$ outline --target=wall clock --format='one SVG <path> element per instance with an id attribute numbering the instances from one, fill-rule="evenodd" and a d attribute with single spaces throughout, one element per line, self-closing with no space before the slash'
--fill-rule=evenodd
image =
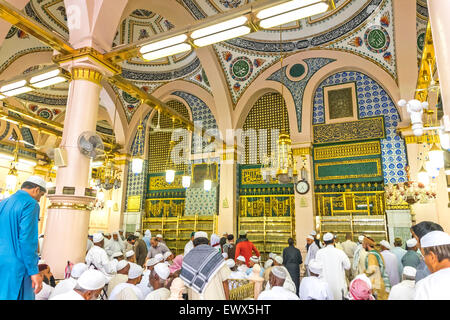
<path id="1" fill-rule="evenodd" d="M 295 190 L 300 194 L 304 195 L 304 194 L 308 193 L 308 192 L 310 188 L 309 184 L 306 180 L 302 180 L 298 182 L 297 182 L 295 186 Z"/>

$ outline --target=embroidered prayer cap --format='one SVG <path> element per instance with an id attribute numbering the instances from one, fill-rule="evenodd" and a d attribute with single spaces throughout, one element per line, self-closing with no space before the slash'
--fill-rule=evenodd
<path id="1" fill-rule="evenodd" d="M 77 279 L 88 269 L 87 265 L 84 263 L 78 263 L 74 265 L 71 271 L 71 277 Z"/>
<path id="2" fill-rule="evenodd" d="M 235 267 L 235 263 L 233 259 L 227 259 L 226 262 L 227 266 L 231 269 L 231 268 Z"/>
<path id="3" fill-rule="evenodd" d="M 123 253 L 121 252 L 115 252 L 114 254 L 113 252 L 112 258 L 115 258 L 123 256 Z"/>
<path id="4" fill-rule="evenodd" d="M 321 261 L 314 259 L 313 259 L 309 261 L 308 267 L 311 272 L 315 274 L 319 275 L 321 274 L 323 269 L 323 265 Z"/>
<path id="5" fill-rule="evenodd" d="M 151 258 L 147 260 L 146 265 L 147 267 L 156 265 L 158 262 L 155 258 Z"/>
<path id="6" fill-rule="evenodd" d="M 159 263 L 155 265 L 154 269 L 155 271 L 161 279 L 165 280 L 169 277 L 170 273 L 170 270 L 166 263 Z"/>
<path id="7" fill-rule="evenodd" d="M 389 243 L 390 242 L 385 241 L 387 240 L 382 240 L 380 243 L 380 245 L 388 249 L 391 249 L 391 247 Z"/>
<path id="8" fill-rule="evenodd" d="M 417 244 L 417 240 L 414 238 L 412 238 L 406 241 L 407 247 L 412 248 L 416 246 Z"/>
<path id="9" fill-rule="evenodd" d="M 308 235 L 307 238 L 307 239 L 314 240 L 314 237 L 312 235 Z"/>
<path id="10" fill-rule="evenodd" d="M 403 275 L 415 278 L 416 274 L 416 269 L 410 266 L 405 266 L 402 273 Z"/>
<path id="11" fill-rule="evenodd" d="M 450 243 L 450 235 L 442 231 L 433 231 L 426 234 L 426 235 L 421 238 L 421 244 L 422 248 L 437 246 L 445 245 L 449 245 Z"/>
<path id="12" fill-rule="evenodd" d="M 282 267 L 278 266 L 276 266 L 272 268 L 271 271 L 275 277 L 282 279 L 286 279 L 287 276 L 285 271 Z"/>
<path id="13" fill-rule="evenodd" d="M 237 260 L 241 261 L 245 263 L 246 261 L 245 257 L 241 255 L 237 257 Z"/>
<path id="14" fill-rule="evenodd" d="M 252 256 L 250 259 L 252 262 L 257 263 L 259 262 L 259 257 L 255 256 Z"/>
<path id="15" fill-rule="evenodd" d="M 198 232 L 196 232 L 194 236 L 194 239 L 201 238 L 207 238 L 208 240 L 208 236 L 206 232 L 200 231 Z"/>
<path id="16" fill-rule="evenodd" d="M 170 251 L 168 251 L 164 253 L 163 258 L 165 260 L 170 256 L 172 255 L 172 252 Z"/>
<path id="17" fill-rule="evenodd" d="M 129 264 L 129 262 L 125 260 L 122 260 L 118 262 L 116 266 L 116 271 L 122 270 L 124 268 Z"/>
<path id="18" fill-rule="evenodd" d="M 279 264 L 283 264 L 283 258 L 281 256 L 277 255 L 274 257 L 274 260 Z"/>
<path id="19" fill-rule="evenodd" d="M 132 250 L 130 250 L 125 253 L 126 258 L 130 258 L 131 257 L 136 253 Z"/>
<path id="20" fill-rule="evenodd" d="M 103 239 L 104 241 L 104 237 L 102 233 L 95 233 L 93 236 L 93 241 L 94 243 L 98 243 L 102 241 Z"/>
<path id="21" fill-rule="evenodd" d="M 138 265 L 134 263 L 130 263 L 130 268 L 128 274 L 128 279 L 135 279 L 142 275 L 143 271 L 143 268 Z"/>
<path id="22" fill-rule="evenodd" d="M 101 289 L 105 286 L 106 282 L 106 278 L 103 273 L 97 270 L 91 269 L 89 269 L 84 272 L 83 273 L 77 281 L 78 286 L 86 290 L 96 290 Z"/>
<path id="23" fill-rule="evenodd" d="M 154 256 L 156 257 L 154 257 L 157 262 L 158 263 L 164 261 L 164 256 L 160 253 L 159 253 Z"/>
<path id="24" fill-rule="evenodd" d="M 26 181 L 26 182 L 30 182 L 37 185 L 38 186 L 45 190 L 47 189 L 46 184 L 46 183 L 43 178 L 42 178 L 38 176 L 30 176 Z"/>
<path id="25" fill-rule="evenodd" d="M 327 233 L 323 236 L 323 240 L 326 241 L 330 241 L 334 239 L 334 235 L 331 233 Z"/>

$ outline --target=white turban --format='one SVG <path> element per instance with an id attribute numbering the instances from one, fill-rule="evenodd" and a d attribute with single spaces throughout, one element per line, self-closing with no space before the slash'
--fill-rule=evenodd
<path id="1" fill-rule="evenodd" d="M 241 261 L 245 263 L 246 261 L 245 257 L 241 255 L 237 257 L 237 260 Z"/>
<path id="2" fill-rule="evenodd" d="M 198 231 L 200 232 L 196 232 L 194 235 L 194 239 L 201 238 L 208 238 L 207 233 L 202 231 Z"/>
<path id="3" fill-rule="evenodd" d="M 166 263 L 159 263 L 155 265 L 154 269 L 155 271 L 161 279 L 165 280 L 169 277 L 170 273 L 170 270 Z"/>
<path id="4" fill-rule="evenodd" d="M 415 279 L 416 273 L 416 269 L 410 266 L 405 266 L 403 269 L 403 275 L 411 277 L 414 277 Z"/>
<path id="5" fill-rule="evenodd" d="M 235 263 L 233 259 L 227 259 L 226 262 L 227 266 L 231 269 L 231 268 L 235 267 Z"/>
<path id="6" fill-rule="evenodd" d="M 122 260 L 118 262 L 116 266 L 116 271 L 122 270 L 124 268 L 129 264 L 129 262 L 125 260 Z"/>
<path id="7" fill-rule="evenodd" d="M 413 239 L 410 239 L 406 241 L 407 247 L 411 248 L 417 245 L 417 240 L 415 238 L 411 238 Z"/>
<path id="8" fill-rule="evenodd" d="M 271 271 L 275 277 L 282 279 L 286 279 L 287 275 L 285 271 L 282 267 L 276 266 L 272 268 Z"/>
<path id="9" fill-rule="evenodd" d="M 252 256 L 250 259 L 252 262 L 257 263 L 259 262 L 259 257 L 255 256 Z"/>
<path id="10" fill-rule="evenodd" d="M 128 250 L 130 251 L 127 251 L 125 255 L 127 259 L 128 258 L 132 257 L 135 253 L 133 250 Z"/>
<path id="11" fill-rule="evenodd" d="M 323 236 L 323 240 L 326 241 L 330 241 L 334 239 L 334 235 L 331 233 L 327 233 Z"/>
<path id="12" fill-rule="evenodd" d="M 222 252 L 222 255 L 225 260 L 228 259 L 228 255 L 225 251 L 223 254 Z"/>
<path id="13" fill-rule="evenodd" d="M 164 253 L 163 258 L 165 260 L 170 256 L 172 255 L 172 252 L 170 251 L 168 251 Z"/>
<path id="14" fill-rule="evenodd" d="M 388 249 L 391 249 L 391 247 L 389 243 L 390 242 L 385 241 L 387 240 L 382 240 L 380 243 L 380 245 Z"/>
<path id="15" fill-rule="evenodd" d="M 93 241 L 94 243 L 98 243 L 102 241 L 104 238 L 103 234 L 99 233 L 95 233 L 93 236 Z"/>
<path id="16" fill-rule="evenodd" d="M 422 248 L 437 246 L 445 245 L 449 245 L 450 243 L 450 235 L 442 231 L 433 231 L 426 234 L 426 235 L 421 238 L 421 244 Z"/>
<path id="17" fill-rule="evenodd" d="M 312 235 L 308 235 L 307 238 L 307 239 L 314 240 L 314 237 Z"/>
<path id="18" fill-rule="evenodd" d="M 115 258 L 123 256 L 123 253 L 118 251 L 119 252 L 116 252 L 112 254 L 112 258 Z"/>
<path id="19" fill-rule="evenodd" d="M 142 275 L 143 271 L 143 268 L 138 265 L 134 263 L 130 263 L 130 268 L 128 274 L 128 279 L 135 279 Z"/>
<path id="20" fill-rule="evenodd" d="M 146 265 L 147 267 L 152 266 L 158 263 L 158 261 L 154 258 L 150 258 L 152 259 L 147 260 Z"/>
<path id="21" fill-rule="evenodd" d="M 319 275 L 322 273 L 323 268 L 323 264 L 321 261 L 314 259 L 313 259 L 309 261 L 308 265 L 309 271 L 313 273 Z"/>
<path id="22" fill-rule="evenodd" d="M 281 256 L 277 255 L 276 255 L 274 259 L 278 264 L 283 264 L 283 258 Z"/>
<path id="23" fill-rule="evenodd" d="M 71 277 L 77 279 L 88 269 L 87 265 L 84 263 L 78 263 L 74 265 L 71 272 Z"/>
<path id="24" fill-rule="evenodd" d="M 106 278 L 103 273 L 97 270 L 91 269 L 89 269 L 84 272 L 83 273 L 77 281 L 78 286 L 86 290 L 96 290 L 101 289 L 105 286 L 106 282 Z"/>
<path id="25" fill-rule="evenodd" d="M 156 254 L 154 258 L 155 258 L 155 259 L 158 263 L 164 261 L 164 257 L 161 253 L 157 253 L 159 254 Z"/>
<path id="26" fill-rule="evenodd" d="M 358 238 L 358 240 L 361 244 L 363 242 L 364 238 L 363 234 L 362 236 L 361 234 Z"/>

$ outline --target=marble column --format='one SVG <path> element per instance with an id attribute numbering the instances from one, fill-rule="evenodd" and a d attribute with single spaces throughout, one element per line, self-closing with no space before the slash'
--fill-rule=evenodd
<path id="1" fill-rule="evenodd" d="M 78 145 L 78 139 L 81 133 L 87 131 L 96 132 L 96 126 L 102 77 L 106 71 L 87 58 L 70 62 L 68 65 L 62 65 L 72 73 L 72 80 L 69 87 L 67 106 L 64 124 L 63 135 L 60 147 L 67 153 L 67 165 L 57 169 L 55 194 L 48 196 L 52 204 L 48 207 L 48 216 L 46 224 L 45 237 L 46 242 L 43 251 L 43 257 L 50 266 L 56 279 L 64 278 L 64 271 L 68 261 L 75 263 L 84 261 L 85 256 L 91 206 L 95 198 L 84 195 L 85 191 L 89 186 L 90 159 L 79 152 Z"/>
<path id="2" fill-rule="evenodd" d="M 428 8 L 432 32 L 433 40 L 440 83 L 442 100 L 443 104 L 445 121 L 446 127 L 446 131 L 450 131 L 450 119 L 449 121 L 450 113 L 450 55 L 448 54 L 450 51 L 450 20 L 448 16 L 450 9 L 450 1 L 446 0 L 428 0 Z"/>
<path id="3" fill-rule="evenodd" d="M 220 165 L 220 176 L 219 199 L 218 233 L 220 236 L 225 232 L 234 234 L 237 239 L 237 185 L 237 152 L 235 148 L 231 147 L 223 150 L 222 161 Z"/>

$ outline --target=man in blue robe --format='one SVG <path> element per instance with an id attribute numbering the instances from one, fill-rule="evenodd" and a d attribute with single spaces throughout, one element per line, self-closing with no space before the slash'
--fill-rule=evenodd
<path id="1" fill-rule="evenodd" d="M 0 202 L 0 300 L 34 300 L 36 295 L 42 288 L 42 278 L 39 274 L 38 265 L 38 223 L 40 210 L 39 201 L 46 191 L 46 186 L 45 182 L 42 178 L 35 176 L 31 176 L 22 185 L 20 190 L 10 197 Z"/>

